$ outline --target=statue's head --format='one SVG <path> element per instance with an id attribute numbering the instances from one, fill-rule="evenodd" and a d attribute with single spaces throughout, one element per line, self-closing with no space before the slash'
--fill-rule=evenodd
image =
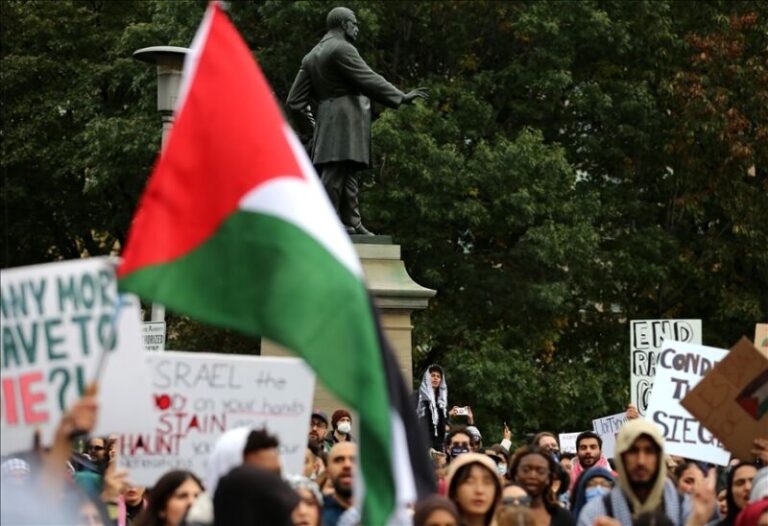
<path id="1" fill-rule="evenodd" d="M 354 13 L 351 9 L 344 7 L 335 7 L 328 13 L 326 21 L 328 30 L 341 29 L 344 33 L 346 38 L 351 41 L 355 41 L 359 31 L 356 17 Z"/>

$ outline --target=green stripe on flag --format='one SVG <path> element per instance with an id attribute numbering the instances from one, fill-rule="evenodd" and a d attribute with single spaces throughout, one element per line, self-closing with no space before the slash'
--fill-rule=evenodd
<path id="1" fill-rule="evenodd" d="M 233 328 L 255 336 L 263 336 L 295 352 L 306 360 L 329 390 L 361 415 L 360 452 L 366 491 L 364 516 L 373 524 L 384 524 L 395 505 L 394 479 L 390 470 L 392 453 L 389 400 L 373 315 L 364 283 L 313 238 L 293 224 L 273 216 L 240 210 L 231 215 L 207 241 L 182 257 L 171 262 L 142 268 L 123 277 L 119 282 L 121 288 L 165 305 L 173 310 L 213 324 Z"/>

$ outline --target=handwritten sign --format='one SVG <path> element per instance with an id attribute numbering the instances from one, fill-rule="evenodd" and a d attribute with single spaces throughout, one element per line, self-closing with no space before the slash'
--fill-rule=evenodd
<path id="1" fill-rule="evenodd" d="M 161 321 L 157 322 L 144 322 L 142 325 L 142 338 L 145 351 L 154 352 L 162 352 L 165 348 L 166 326 L 165 321 Z"/>
<path id="2" fill-rule="evenodd" d="M 768 357 L 768 323 L 756 323 L 755 329 L 754 346 L 760 351 Z"/>
<path id="3" fill-rule="evenodd" d="M 726 466 L 730 455 L 715 437 L 700 424 L 680 403 L 690 390 L 726 356 L 727 350 L 697 345 L 670 341 L 666 341 L 659 354 L 651 399 L 648 409 L 648 419 L 656 423 L 665 439 L 665 452 L 670 454 Z"/>
<path id="4" fill-rule="evenodd" d="M 117 317 L 115 313 L 118 297 L 113 267 L 105 257 L 79 260 L 2 270 L 0 274 L 0 316 L 2 320 L 0 414 L 2 437 L 0 450 L 2 454 L 31 449 L 34 431 L 40 429 L 43 445 L 50 445 L 55 430 L 65 410 L 81 396 L 88 384 L 94 380 L 102 352 L 108 353 L 98 387 L 99 417 L 95 434 L 139 429 L 138 422 L 147 418 L 152 411 L 149 385 L 141 351 L 139 305 L 134 297 L 124 295 Z"/>
<path id="5" fill-rule="evenodd" d="M 630 341 L 631 401 L 637 408 L 640 415 L 645 415 L 648 405 L 652 388 L 658 354 L 661 349 L 663 341 L 668 340 L 691 343 L 701 344 L 702 334 L 701 320 L 685 319 L 681 320 L 634 320 L 630 322 Z"/>
<path id="6" fill-rule="evenodd" d="M 314 384 L 314 373 L 301 359 L 168 351 L 164 353 L 145 353 L 155 405 L 153 418 L 146 420 L 142 432 L 121 435 L 118 460 L 121 466 L 129 468 L 133 483 L 151 486 L 163 473 L 173 469 L 188 469 L 202 476 L 206 473 L 207 460 L 216 440 L 224 431 L 239 427 L 265 428 L 279 439 L 283 470 L 289 473 L 301 473 L 306 448 Z"/>
<path id="7" fill-rule="evenodd" d="M 560 451 L 564 453 L 576 453 L 576 439 L 580 433 L 578 432 L 574 432 L 570 433 L 562 433 L 558 435 L 560 447 Z"/>
<path id="8" fill-rule="evenodd" d="M 758 351 L 746 338 L 742 338 L 712 370 L 682 399 L 682 405 L 716 436 L 737 458 L 746 459 L 754 458 L 751 452 L 752 443 L 755 438 L 768 436 L 768 356 Z"/>
<path id="9" fill-rule="evenodd" d="M 602 438 L 602 453 L 607 458 L 613 458 L 615 453 L 616 436 L 621 428 L 627 423 L 626 413 L 619 413 L 611 415 L 593 420 L 593 430 Z"/>

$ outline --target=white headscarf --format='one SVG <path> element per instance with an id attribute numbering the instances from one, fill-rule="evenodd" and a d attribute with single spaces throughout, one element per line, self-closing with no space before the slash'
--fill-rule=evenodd
<path id="1" fill-rule="evenodd" d="M 247 427 L 240 427 L 229 430 L 219 437 L 215 444 L 213 449 L 209 456 L 205 481 L 206 490 L 210 496 L 214 496 L 219 479 L 227 474 L 235 467 L 243 464 L 243 452 L 248 436 L 252 429 Z"/>
<path id="2" fill-rule="evenodd" d="M 433 428 L 433 435 L 437 435 L 438 417 L 438 410 L 442 414 L 444 419 L 447 418 L 447 384 L 443 368 L 436 364 L 432 364 L 425 370 L 419 390 L 417 410 L 419 418 L 426 418 L 426 406 L 425 401 L 428 402 Z M 430 369 L 439 369 L 441 376 L 441 382 L 437 389 L 437 400 L 435 397 L 435 390 L 432 386 Z"/>

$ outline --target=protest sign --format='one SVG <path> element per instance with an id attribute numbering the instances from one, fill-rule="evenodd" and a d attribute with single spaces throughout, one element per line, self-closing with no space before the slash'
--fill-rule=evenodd
<path id="1" fill-rule="evenodd" d="M 154 352 L 162 352 L 165 348 L 166 326 L 164 321 L 144 322 L 142 325 L 142 338 L 145 351 Z"/>
<path id="2" fill-rule="evenodd" d="M 727 350 L 673 341 L 665 341 L 658 357 L 654 385 L 648 410 L 648 419 L 656 424 L 665 438 L 665 453 L 726 466 L 730 454 L 723 449 L 720 443 L 679 403 L 689 391 L 726 356 Z"/>
<path id="3" fill-rule="evenodd" d="M 760 351 L 768 357 L 768 324 L 758 323 L 755 328 L 754 346 Z"/>
<path id="4" fill-rule="evenodd" d="M 121 296 L 119 302 L 113 265 L 105 257 L 0 270 L 0 316 L 2 320 L 2 339 L 0 349 L 2 360 L 0 401 L 2 429 L 1 454 L 31 449 L 34 431 L 40 429 L 43 445 L 50 445 L 55 430 L 64 412 L 82 395 L 88 384 L 95 380 L 101 356 L 107 352 L 98 383 L 99 417 L 95 434 L 139 429 L 138 423 L 148 418 L 152 410 L 150 393 L 142 351 L 138 301 L 132 296 Z"/>
<path id="5" fill-rule="evenodd" d="M 574 432 L 570 433 L 562 433 L 558 435 L 560 447 L 560 451 L 563 453 L 576 453 L 576 439 L 580 433 L 578 432 Z"/>
<path id="6" fill-rule="evenodd" d="M 118 459 L 121 466 L 129 469 L 131 481 L 135 484 L 152 486 L 162 474 L 173 469 L 187 469 L 205 477 L 209 454 L 219 436 L 227 430 L 239 427 L 265 428 L 279 439 L 281 460 L 285 473 L 301 473 L 306 449 L 315 376 L 302 359 L 167 351 L 163 353 L 145 353 L 155 405 L 153 417 L 145 420 L 142 432 L 121 435 Z"/>
<path id="7" fill-rule="evenodd" d="M 691 343 L 701 344 L 702 338 L 702 329 L 701 320 L 684 319 L 682 320 L 634 320 L 630 322 L 630 341 L 631 401 L 636 407 L 640 415 L 646 414 L 653 383 L 658 354 L 664 340 L 670 340 Z"/>
<path id="8" fill-rule="evenodd" d="M 742 338 L 727 354 L 682 400 L 682 405 L 722 442 L 736 457 L 744 460 L 753 458 L 751 451 L 754 438 L 768 436 L 768 356 L 758 351 L 746 338 Z"/>
<path id="9" fill-rule="evenodd" d="M 614 457 L 616 436 L 621 428 L 627 422 L 626 413 L 619 413 L 611 415 L 593 420 L 593 430 L 602 438 L 602 453 L 606 458 L 610 458 Z"/>

